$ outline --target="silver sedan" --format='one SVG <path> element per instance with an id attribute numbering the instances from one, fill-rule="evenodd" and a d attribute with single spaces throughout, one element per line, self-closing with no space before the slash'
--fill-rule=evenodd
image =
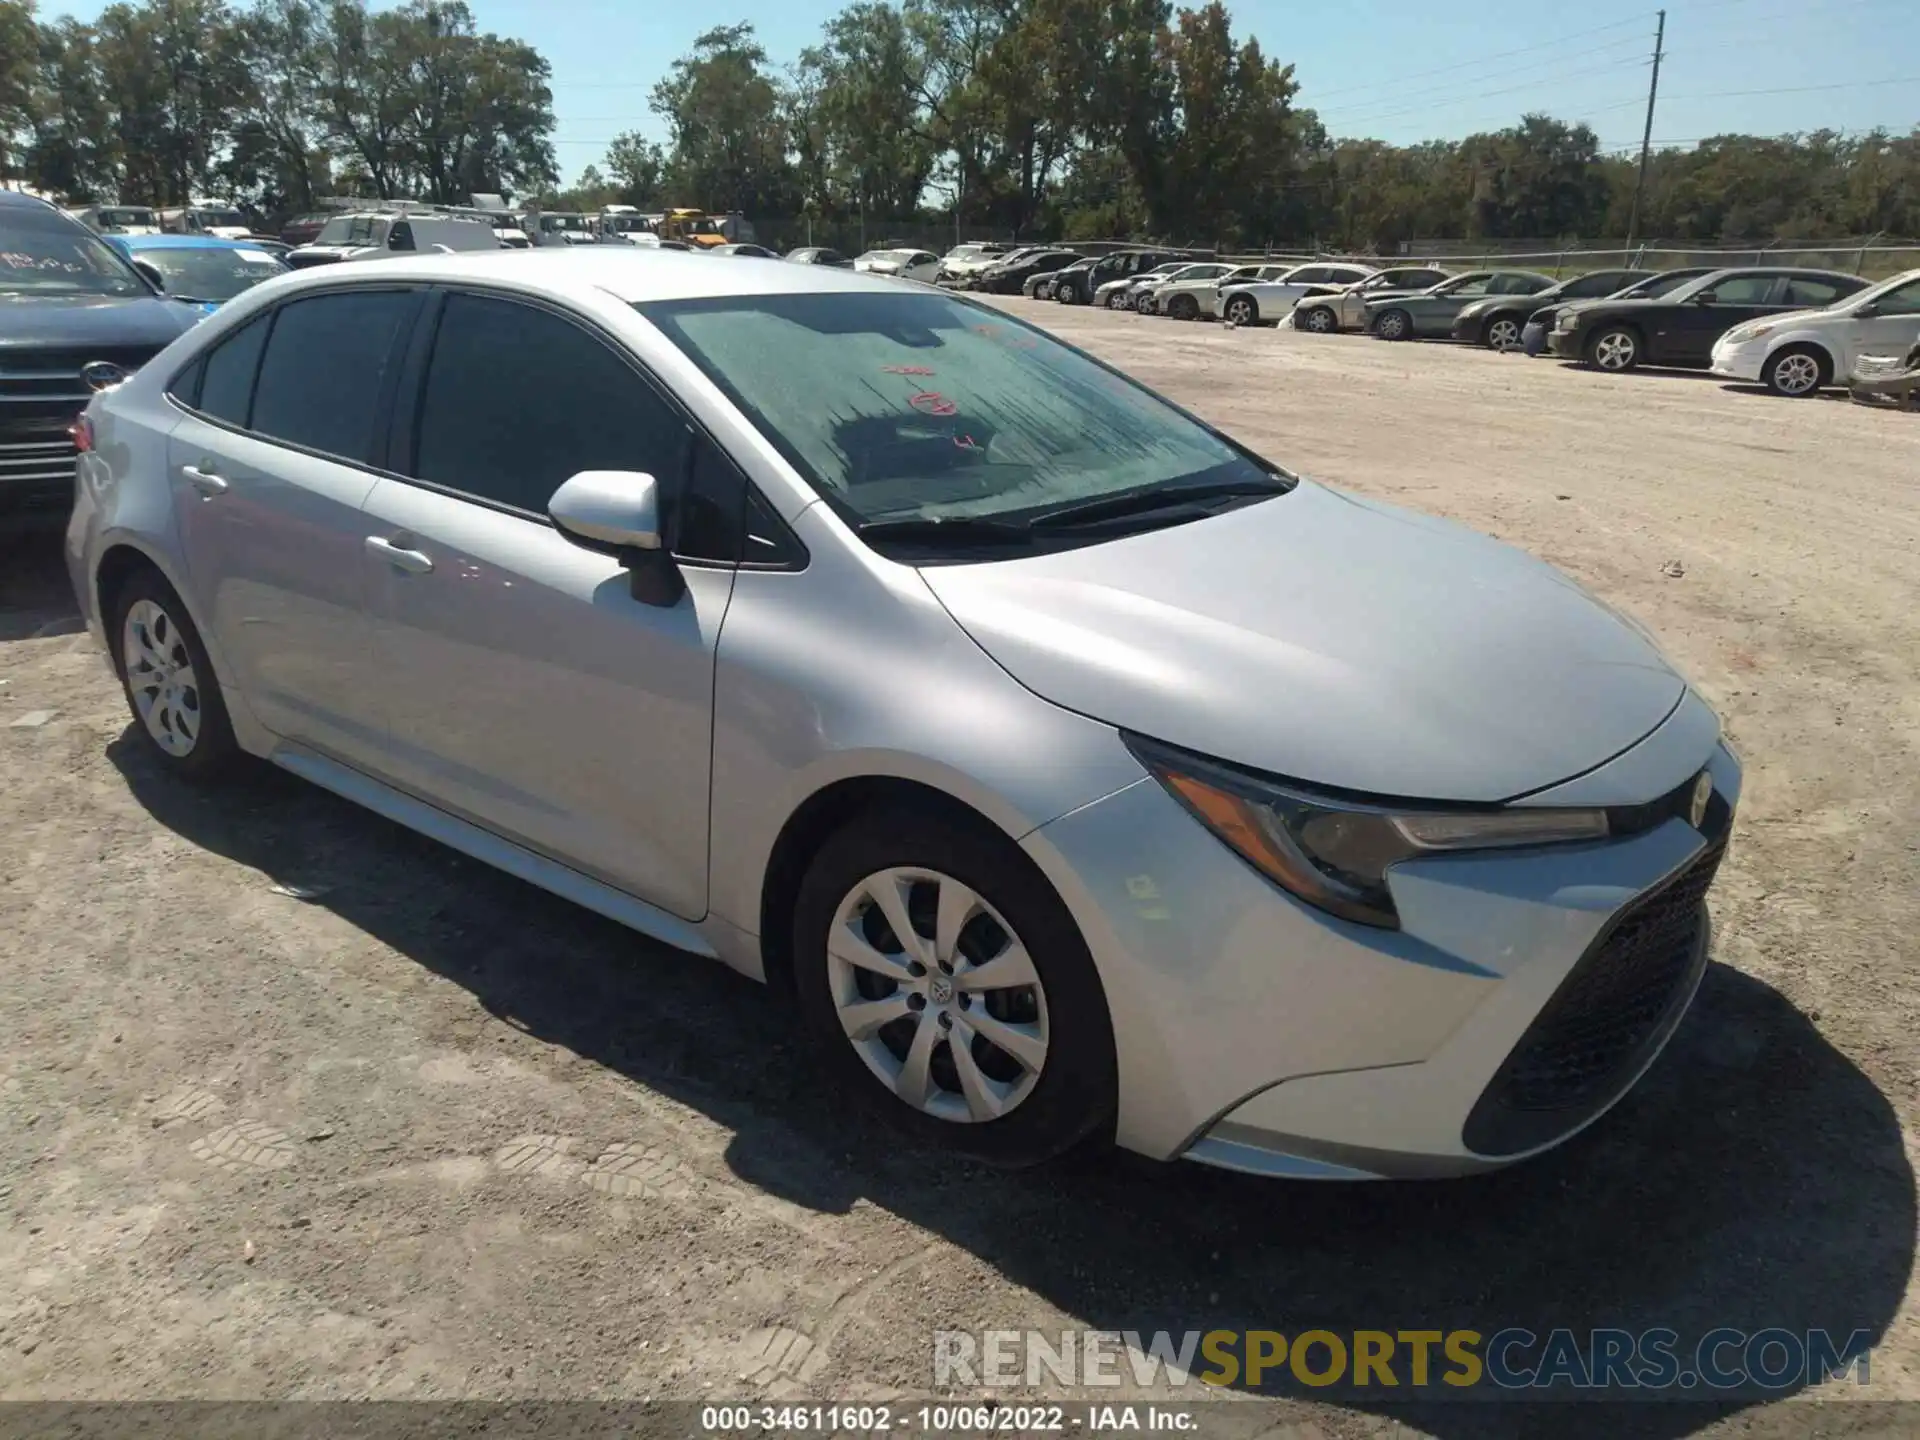
<path id="1" fill-rule="evenodd" d="M 179 783 L 212 781 L 254 756 L 646 934 L 775 985 L 830 1072 L 923 1140 L 1008 1164 L 1041 1161 L 1089 1139 L 1269 1175 L 1351 1178 L 1483 1171 L 1555 1145 L 1605 1112 L 1655 1060 L 1707 964 L 1706 898 L 1731 825 L 1741 774 L 1713 713 L 1642 630 L 1542 562 L 1469 530 L 1307 481 L 1040 330 L 957 296 L 839 270 L 595 249 L 417 258 L 282 277 L 245 293 L 91 404 L 74 429 L 81 455 L 66 552 L 79 602 L 125 687 L 137 742 Z"/>

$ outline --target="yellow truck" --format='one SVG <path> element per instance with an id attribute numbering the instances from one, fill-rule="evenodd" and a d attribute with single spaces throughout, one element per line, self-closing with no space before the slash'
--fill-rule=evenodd
<path id="1" fill-rule="evenodd" d="M 678 240 L 700 248 L 709 248 L 728 243 L 728 238 L 717 221 L 701 210 L 693 208 L 677 208 L 667 210 L 656 225 L 656 232 L 660 238 Z"/>

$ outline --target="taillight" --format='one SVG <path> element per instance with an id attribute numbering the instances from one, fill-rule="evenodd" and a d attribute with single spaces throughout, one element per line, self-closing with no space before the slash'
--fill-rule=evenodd
<path id="1" fill-rule="evenodd" d="M 88 415 L 81 414 L 68 429 L 77 452 L 83 454 L 91 452 L 94 448 L 93 444 L 94 436 L 92 423 Z"/>

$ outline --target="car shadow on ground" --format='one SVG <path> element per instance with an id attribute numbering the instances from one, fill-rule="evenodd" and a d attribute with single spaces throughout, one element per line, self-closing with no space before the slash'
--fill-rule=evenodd
<path id="1" fill-rule="evenodd" d="M 39 636 L 77 632 L 82 627 L 67 574 L 59 534 L 37 533 L 0 538 L 0 642 Z"/>
<path id="2" fill-rule="evenodd" d="M 135 795 L 160 822 L 199 846 L 321 895 L 314 901 L 469 993 L 493 1016 L 704 1113 L 733 1133 L 725 1158 L 739 1180 L 820 1212 L 843 1213 L 863 1199 L 948 1239 L 1088 1327 L 1110 1330 L 1445 1330 L 1673 1328 L 1686 1346 L 1715 1327 L 1882 1334 L 1906 1291 L 1915 1240 L 1915 1187 L 1894 1112 L 1875 1085 L 1778 992 L 1718 964 L 1666 1057 L 1614 1113 L 1563 1149 L 1502 1174 L 1463 1181 L 1349 1187 L 1270 1182 L 1114 1153 L 1084 1155 L 1043 1173 L 1003 1174 L 913 1148 L 886 1126 L 824 1096 L 787 1004 L 718 965 L 667 949 L 262 765 L 219 791 L 194 791 L 161 772 L 129 729 L 108 750 Z M 1438 1434 L 1685 1434 L 1760 1396 L 1678 1405 L 1597 1406 L 1404 1403 L 1376 1392 L 1363 1398 L 1289 1383 L 1287 1393 L 1378 1412 Z"/>

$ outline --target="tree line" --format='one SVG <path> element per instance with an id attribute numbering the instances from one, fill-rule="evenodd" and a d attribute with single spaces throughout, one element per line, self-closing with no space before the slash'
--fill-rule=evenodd
<path id="1" fill-rule="evenodd" d="M 505 192 L 563 208 L 684 204 L 767 217 L 929 219 L 1033 238 L 1137 237 L 1237 245 L 1389 250 L 1407 241 L 1623 236 L 1635 189 L 1638 156 L 1604 153 L 1591 127 L 1531 113 L 1504 130 L 1406 146 L 1332 134 L 1300 96 L 1294 70 L 1235 29 L 1222 3 L 1179 9 L 1166 0 L 858 0 L 827 21 L 815 45 L 777 65 L 746 23 L 708 30 L 650 91 L 663 140 L 629 129 L 566 191 L 557 191 L 549 65 L 526 43 L 479 31 L 463 0 L 416 0 L 374 13 L 360 0 L 122 0 L 91 23 L 37 20 L 31 0 L 0 0 L 0 172 L 76 197 L 159 203 L 209 193 L 272 213 L 308 208 L 320 193 L 459 200 L 474 191 Z M 1700 244 L 1920 233 L 1920 127 L 1906 134 L 1726 135 L 1652 156 L 1638 233 Z"/>

